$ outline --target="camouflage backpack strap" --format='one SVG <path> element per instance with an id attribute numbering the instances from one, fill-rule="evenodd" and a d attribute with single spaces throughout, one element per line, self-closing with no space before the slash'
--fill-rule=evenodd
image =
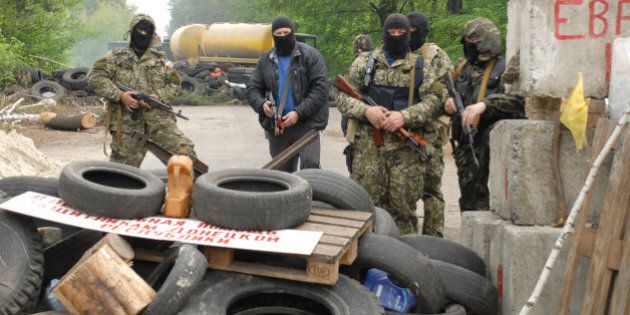
<path id="1" fill-rule="evenodd" d="M 424 59 L 428 59 L 429 57 L 429 45 L 425 44 L 420 48 L 420 52 L 422 56 Z"/>
<path id="2" fill-rule="evenodd" d="M 487 89 L 487 84 L 495 64 L 497 60 L 498 59 L 494 58 L 490 61 L 489 61 L 484 72 L 480 89 L 477 100 L 477 102 L 479 102 L 483 101 L 486 95 Z"/>

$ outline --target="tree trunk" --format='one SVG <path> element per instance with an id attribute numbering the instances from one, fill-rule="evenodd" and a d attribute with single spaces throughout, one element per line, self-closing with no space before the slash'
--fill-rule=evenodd
<path id="1" fill-rule="evenodd" d="M 448 0 L 447 3 L 447 9 L 449 13 L 458 13 L 462 10 L 463 4 L 463 0 Z M 433 3 L 435 4 L 436 1 L 434 0 Z"/>
<path id="2" fill-rule="evenodd" d="M 92 114 L 87 114 L 83 115 L 75 115 L 69 116 L 61 115 L 57 115 L 52 118 L 47 122 L 44 122 L 45 127 L 58 130 L 65 130 L 72 131 L 95 128 L 96 124 L 96 117 Z"/>

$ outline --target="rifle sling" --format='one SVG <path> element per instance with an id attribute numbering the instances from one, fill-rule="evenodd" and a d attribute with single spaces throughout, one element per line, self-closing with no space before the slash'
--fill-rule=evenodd
<path id="1" fill-rule="evenodd" d="M 479 102 L 483 101 L 486 95 L 487 89 L 487 84 L 495 64 L 496 64 L 496 58 L 493 58 L 488 64 L 484 72 L 480 89 L 477 100 L 477 102 Z"/>
<path id="2" fill-rule="evenodd" d="M 415 88 L 415 81 L 416 65 L 416 61 L 417 59 L 415 54 L 409 53 L 409 59 L 412 65 L 412 68 L 409 75 L 409 89 L 408 104 L 408 108 L 412 106 L 413 105 Z"/>

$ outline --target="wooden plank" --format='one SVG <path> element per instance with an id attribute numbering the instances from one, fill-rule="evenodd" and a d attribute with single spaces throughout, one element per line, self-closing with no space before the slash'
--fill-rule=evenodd
<path id="1" fill-rule="evenodd" d="M 337 260 L 333 263 L 325 263 L 317 261 L 309 260 L 307 262 L 307 276 L 311 279 L 317 279 L 318 283 L 332 284 L 336 283 L 339 277 L 339 261 Z"/>
<path id="2" fill-rule="evenodd" d="M 588 219 L 593 190 L 589 190 L 586 195 L 584 203 L 575 224 L 573 242 L 570 250 L 568 256 L 564 274 L 564 283 L 561 295 L 558 314 L 563 315 L 568 314 L 573 289 L 575 282 L 576 274 L 581 254 L 579 251 L 588 251 L 590 258 L 594 250 L 595 231 L 587 230 L 585 226 Z M 616 125 L 612 120 L 603 118 L 599 120 L 591 147 L 590 166 L 592 164 L 603 148 L 607 140 L 612 133 Z M 593 235 L 588 236 L 591 231 Z M 585 242 L 590 244 L 583 245 Z"/>
<path id="3" fill-rule="evenodd" d="M 615 282 L 612 293 L 609 315 L 626 315 L 630 314 L 630 216 L 627 216 L 624 234 L 624 239 L 622 242 L 622 255 L 619 266 L 620 266 Z M 630 211 L 628 208 L 626 211 Z"/>
<path id="4" fill-rule="evenodd" d="M 331 225 L 336 226 L 346 227 L 358 229 L 362 227 L 365 223 L 364 221 L 348 220 L 349 219 L 335 218 L 326 216 L 322 216 L 311 214 L 306 222 L 314 223 L 318 223 Z"/>
<path id="5" fill-rule="evenodd" d="M 134 260 L 142 261 L 159 263 L 163 261 L 165 257 L 165 252 L 161 252 L 151 251 L 147 249 L 139 248 L 134 251 L 136 252 L 135 253 Z"/>
<path id="6" fill-rule="evenodd" d="M 588 228 L 584 227 L 581 232 L 582 233 L 581 238 L 577 245 L 578 245 L 578 252 L 580 256 L 592 257 L 594 250 L 597 231 L 596 229 Z"/>
<path id="7" fill-rule="evenodd" d="M 336 245 L 318 244 L 314 249 L 312 254 L 307 257 L 323 261 L 329 262 L 333 260 L 338 260 L 341 256 L 342 252 L 344 252 L 344 247 L 338 246 Z"/>
<path id="8" fill-rule="evenodd" d="M 232 249 L 216 247 L 204 247 L 204 255 L 207 257 L 209 266 L 213 268 L 217 268 L 226 266 L 231 265 L 234 261 L 234 250 Z"/>
<path id="9" fill-rule="evenodd" d="M 316 209 L 312 209 L 311 214 L 323 216 L 327 216 L 337 218 L 341 218 L 354 220 L 361 221 L 366 221 L 372 217 L 372 213 L 360 211 L 340 210 Z"/>
<path id="10" fill-rule="evenodd" d="M 326 235 L 330 235 L 335 236 L 352 238 L 357 232 L 357 229 L 351 228 L 340 227 L 327 225 L 314 223 L 305 223 L 295 229 L 299 230 L 312 231 L 322 231 Z"/>
<path id="11" fill-rule="evenodd" d="M 349 244 L 352 239 L 348 237 L 343 237 L 328 235 L 323 235 L 320 239 L 319 243 L 322 244 L 336 245 L 344 247 L 348 244 Z"/>
<path id="12" fill-rule="evenodd" d="M 351 265 L 357 257 L 358 255 L 358 240 L 354 240 L 348 249 L 345 253 L 341 258 L 340 260 L 340 264 L 345 265 Z"/>
<path id="13" fill-rule="evenodd" d="M 607 268 L 609 269 L 618 271 L 620 268 L 620 264 L 622 255 L 623 245 L 621 240 L 613 240 L 611 244 L 610 245 L 610 252 L 609 250 L 607 257 Z"/>
<path id="14" fill-rule="evenodd" d="M 120 258 L 114 250 L 107 244 L 100 244 L 98 249 L 81 261 L 68 273 L 63 277 L 53 293 L 71 314 L 137 314 L 156 297 L 156 292 Z"/>
<path id="15" fill-rule="evenodd" d="M 620 239 L 623 231 L 623 226 L 626 220 L 626 210 L 630 205 L 630 200 L 627 195 L 630 190 L 630 163 L 626 162 L 630 160 L 630 135 L 629 128 L 624 128 L 621 137 L 623 143 L 614 158 L 601 216 L 592 260 L 588 273 L 585 295 L 582 302 L 581 314 L 601 314 L 605 312 L 613 271 L 607 268 L 608 255 L 613 240 Z"/>
<path id="16" fill-rule="evenodd" d="M 307 274 L 307 270 L 302 270 L 287 268 L 256 263 L 251 263 L 235 261 L 231 265 L 216 268 L 212 267 L 214 269 L 224 270 L 256 275 L 278 278 L 296 281 L 334 285 L 338 279 L 338 273 L 336 278 L 330 276 L 331 274 L 330 270 L 338 269 L 338 264 L 332 264 L 325 268 L 325 265 L 314 265 L 311 273 Z"/>

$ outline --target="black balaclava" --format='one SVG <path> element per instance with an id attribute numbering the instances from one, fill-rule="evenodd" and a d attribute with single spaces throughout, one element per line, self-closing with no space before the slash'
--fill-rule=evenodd
<path id="1" fill-rule="evenodd" d="M 479 52 L 476 44 L 468 42 L 462 39 L 463 48 L 464 54 L 468 62 L 473 64 L 477 62 L 479 56 Z"/>
<path id="2" fill-rule="evenodd" d="M 384 50 L 389 56 L 395 59 L 400 59 L 405 58 L 409 50 L 410 32 L 409 20 L 405 16 L 397 13 L 393 13 L 388 16 L 385 21 L 383 26 L 384 34 Z M 406 30 L 405 34 L 401 36 L 393 36 L 388 33 L 388 29 L 402 29 Z"/>
<path id="3" fill-rule="evenodd" d="M 148 20 L 140 20 L 134 27 L 131 36 L 131 46 L 133 47 L 134 51 L 138 57 L 141 57 L 148 48 L 150 46 L 155 29 L 154 25 Z M 140 33 L 140 29 L 147 33 L 144 35 Z"/>
<path id="4" fill-rule="evenodd" d="M 279 36 L 273 35 L 273 38 L 277 55 L 282 56 L 287 56 L 291 54 L 295 46 L 296 42 L 294 31 L 294 27 L 291 21 L 287 17 L 281 16 L 273 20 L 272 25 L 272 33 L 281 28 L 287 28 L 291 29 L 291 33 L 284 36 Z"/>
<path id="5" fill-rule="evenodd" d="M 410 44 L 411 51 L 415 51 L 423 46 L 425 42 L 430 29 L 429 25 L 429 21 L 427 17 L 421 13 L 417 12 L 413 12 L 407 16 L 409 21 L 410 25 L 416 27 L 416 31 L 411 31 Z"/>

